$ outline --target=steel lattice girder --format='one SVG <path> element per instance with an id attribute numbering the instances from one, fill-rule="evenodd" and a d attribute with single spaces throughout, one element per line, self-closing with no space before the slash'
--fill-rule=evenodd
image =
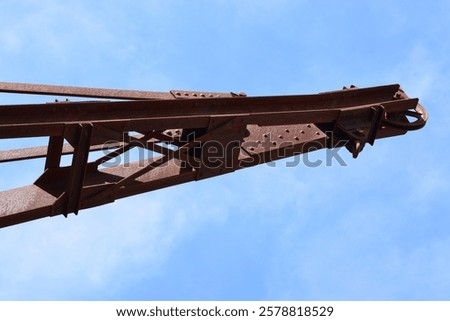
<path id="1" fill-rule="evenodd" d="M 373 144 L 375 139 L 404 134 L 409 130 L 419 129 L 425 125 L 428 115 L 417 99 L 410 99 L 398 85 L 391 85 L 359 89 L 354 87 L 332 92 L 308 95 L 248 97 L 244 94 L 173 91 L 168 93 L 8 83 L 0 83 L 0 92 L 98 98 L 94 101 L 72 102 L 68 101 L 44 104 L 16 105 L 0 106 L 0 138 L 48 137 L 48 145 L 28 148 L 0 151 L 0 163 L 45 157 L 44 171 L 32 185 L 0 192 L 0 228 L 48 216 L 76 213 L 80 210 L 112 202 L 117 199 L 161 188 L 232 172 L 236 170 L 319 149 L 344 146 L 356 157 L 366 143 Z M 131 149 L 142 151 L 143 157 L 134 162 L 122 162 Z M 71 165 L 61 166 L 62 155 L 72 155 Z M 90 161 L 89 155 L 96 151 L 103 151 L 102 156 Z M 114 99 L 113 101 L 98 100 L 101 98 Z"/>

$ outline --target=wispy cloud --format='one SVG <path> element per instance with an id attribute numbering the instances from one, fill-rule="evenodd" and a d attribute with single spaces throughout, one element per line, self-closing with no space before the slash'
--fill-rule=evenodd
<path id="1" fill-rule="evenodd" d="M 434 241 L 429 239 L 417 246 L 404 246 L 413 235 L 403 235 L 405 228 L 414 218 L 404 221 L 400 213 L 379 208 L 366 209 L 362 208 L 358 211 L 342 212 L 339 225 L 332 224 L 327 228 L 325 223 L 321 227 L 316 224 L 310 224 L 309 229 L 315 229 L 315 235 L 308 233 L 301 238 L 294 238 L 291 234 L 285 241 L 285 253 L 280 253 L 280 257 L 274 257 L 275 262 L 286 255 L 290 255 L 291 261 L 285 261 L 285 266 L 273 265 L 273 276 L 277 281 L 269 285 L 270 296 L 286 300 L 299 299 L 342 300 L 366 299 L 371 300 L 394 300 L 399 298 L 415 300 L 430 299 L 445 299 L 449 297 L 445 289 L 450 285 L 450 274 L 446 268 L 450 262 L 450 242 L 448 238 Z M 296 233 L 302 234 L 303 228 Z M 393 217 L 390 221 L 387 216 Z"/>
<path id="2" fill-rule="evenodd" d="M 172 194 L 162 192 L 156 196 L 139 197 L 129 200 L 119 201 L 113 205 L 90 211 L 82 211 L 79 217 L 71 216 L 67 219 L 61 217 L 49 218 L 2 230 L 0 237 L 0 254 L 8 264 L 3 264 L 0 270 L 0 299 L 91 299 L 101 297 L 120 297 L 119 293 L 121 286 L 140 278 L 144 274 L 146 278 L 158 275 L 174 247 L 178 246 L 183 239 L 196 231 L 197 227 L 223 217 L 213 210 L 209 213 L 202 213 L 197 209 L 190 208 L 191 204 L 187 202 L 176 191 Z M 189 204 L 187 208 L 179 205 L 183 203 Z M 102 292 L 107 288 L 111 288 L 107 294 Z M 116 280 L 119 274 L 121 279 Z M 47 284 L 42 284 L 44 279 Z"/>
<path id="3" fill-rule="evenodd" d="M 410 96 L 418 96 L 430 110 L 430 122 L 424 130 L 367 146 L 356 161 L 344 149 L 342 155 L 349 166 L 285 168 L 280 161 L 275 168 L 266 166 L 118 201 L 113 204 L 80 212 L 79 216 L 49 218 L 0 230 L 0 299 L 117 299 L 133 297 L 139 299 L 158 298 L 160 291 L 149 286 L 167 284 L 167 289 L 180 289 L 180 293 L 166 293 L 166 298 L 231 299 L 245 293 L 246 299 L 413 299 L 448 298 L 450 242 L 447 233 L 449 206 L 446 201 L 448 171 L 446 164 L 448 81 L 449 63 L 444 19 L 415 10 L 416 6 L 403 6 L 398 2 L 367 5 L 359 2 L 317 4 L 300 1 L 153 1 L 126 3 L 45 0 L 41 1 L 3 1 L 0 14 L 1 73 L 12 81 L 39 82 L 168 90 L 174 87 L 238 89 L 253 93 L 312 92 L 335 89 L 353 83 L 357 85 L 400 82 Z M 1 188 L 29 183 L 42 170 L 42 166 L 1 167 Z M 422 27 L 410 29 L 415 17 L 423 17 Z M 410 30 L 421 30 L 420 37 Z M 322 156 L 312 153 L 312 160 Z M 190 280 L 183 280 L 186 270 Z M 150 288 L 142 290 L 142 282 Z"/>

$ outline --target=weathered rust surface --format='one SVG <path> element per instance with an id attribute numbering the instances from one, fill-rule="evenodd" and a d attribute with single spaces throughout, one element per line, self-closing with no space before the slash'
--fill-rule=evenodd
<path id="1" fill-rule="evenodd" d="M 10 83 L 0 82 L 0 92 L 19 94 L 35 94 L 72 97 L 106 98 L 114 101 L 101 100 L 38 104 L 0 106 L 0 138 L 48 137 L 48 146 L 42 146 L 0 151 L 0 163 L 39 158 L 45 158 L 43 171 L 32 185 L 0 192 L 0 228 L 48 216 L 75 213 L 82 209 L 113 202 L 117 199 L 182 183 L 208 178 L 318 149 L 345 146 L 356 158 L 367 143 L 373 145 L 376 139 L 404 134 L 408 131 L 423 128 L 427 119 L 427 112 L 419 103 L 417 98 L 409 98 L 397 84 L 360 89 L 352 87 L 341 90 L 311 95 L 248 97 L 242 93 L 218 93 L 174 90 L 166 93 Z M 62 155 L 73 155 L 69 165 L 61 165 Z M 139 160 L 128 160 L 130 151 L 139 151 Z"/>
<path id="2" fill-rule="evenodd" d="M 107 99 L 145 100 L 158 99 L 173 99 L 174 97 L 169 93 L 156 92 L 148 91 L 128 90 L 107 89 L 99 88 L 75 87 L 73 86 L 58 86 L 34 84 L 0 82 L 0 92 L 22 94 L 44 95 L 78 97 L 102 98 Z"/>

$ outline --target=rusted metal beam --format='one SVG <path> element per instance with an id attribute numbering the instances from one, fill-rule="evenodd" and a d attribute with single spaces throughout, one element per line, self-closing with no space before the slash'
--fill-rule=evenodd
<path id="1" fill-rule="evenodd" d="M 94 98 L 113 99 L 138 100 L 167 99 L 174 99 L 173 95 L 169 93 L 148 91 L 108 89 L 98 88 L 77 87 L 73 86 L 58 86 L 35 84 L 18 83 L 0 82 L 0 92 L 20 94 L 27 94 L 53 96 L 78 97 Z"/>
<path id="2" fill-rule="evenodd" d="M 125 100 L 158 100 L 177 99 L 200 98 L 217 98 L 226 97 L 245 96 L 245 93 L 232 93 L 210 92 L 195 91 L 173 90 L 169 92 L 144 91 L 136 90 L 112 89 L 69 86 L 59 86 L 36 84 L 17 83 L 5 82 L 0 82 L 0 92 L 20 94 L 31 94 L 35 95 L 75 97 L 97 98 Z"/>
<path id="3" fill-rule="evenodd" d="M 142 92 L 26 84 L 0 83 L 0 92 L 123 99 L 120 101 L 89 101 L 41 104 L 0 106 L 0 138 L 49 137 L 48 146 L 0 151 L 0 162 L 15 161 L 45 157 L 44 171 L 31 186 L 0 192 L 0 228 L 47 216 L 77 214 L 79 210 L 112 202 L 117 199 L 173 185 L 207 178 L 322 148 L 346 147 L 356 158 L 367 143 L 373 145 L 376 139 L 398 135 L 423 127 L 428 115 L 416 98 L 410 99 L 397 84 L 360 89 L 353 88 L 311 95 L 248 97 L 244 94 L 173 91 L 169 93 Z M 142 154 L 138 162 L 123 161 L 132 149 Z M 61 166 L 61 155 L 72 155 L 70 166 Z M 93 151 L 104 151 L 93 159 L 87 158 Z"/>
<path id="4" fill-rule="evenodd" d="M 75 129 L 76 135 L 76 140 L 72 162 L 70 169 L 69 179 L 66 192 L 66 202 L 63 213 L 67 217 L 68 214 L 72 212 L 76 214 L 78 213 L 81 194 L 88 164 L 88 159 L 90 148 L 90 143 L 93 125 L 89 123 L 84 123 L 82 124 L 77 124 Z"/>
<path id="5" fill-rule="evenodd" d="M 59 148 L 57 144 L 59 144 L 58 140 L 60 140 L 62 136 L 50 136 L 49 145 L 47 146 L 43 146 L 24 148 L 0 151 L 0 163 L 5 162 L 9 162 L 50 157 L 59 157 L 51 161 L 49 159 L 49 166 L 44 167 L 46 168 L 51 167 L 50 164 L 54 162 L 59 164 L 58 159 L 60 159 L 60 156 L 73 154 L 74 148 L 69 144 L 63 144 L 60 154 L 58 154 Z M 112 148 L 117 148 L 125 145 L 121 142 L 111 142 L 107 144 L 103 144 L 95 145 L 90 146 L 90 152 L 97 151 L 106 150 Z"/>

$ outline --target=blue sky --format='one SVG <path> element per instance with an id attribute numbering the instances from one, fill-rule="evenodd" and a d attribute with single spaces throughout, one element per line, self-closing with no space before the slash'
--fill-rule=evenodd
<path id="1" fill-rule="evenodd" d="M 411 97 L 419 97 L 431 116 L 425 129 L 404 136 L 378 141 L 364 150 L 355 161 L 344 149 L 340 153 L 348 166 L 333 165 L 310 168 L 301 164 L 288 168 L 284 160 L 271 167 L 264 165 L 220 177 L 152 192 L 81 212 L 78 216 L 48 218 L 0 230 L 0 300 L 437 300 L 450 300 L 450 242 L 448 140 L 450 59 L 450 3 L 446 1 L 249 1 L 70 1 L 13 1 L 5 0 L 0 11 L 0 80 L 5 81 L 165 91 L 180 89 L 215 91 L 243 91 L 250 95 L 300 94 L 334 90 L 353 84 L 359 87 L 399 83 Z M 43 163 L 30 161 L 18 164 L 1 164 L 0 169 L 0 190 L 29 184 L 40 174 Z M 0 104 L 19 102 L 21 98 L 2 95 Z M 309 159 L 325 159 L 325 152 L 316 152 Z M 0 147 L 20 146 L 4 140 Z"/>

